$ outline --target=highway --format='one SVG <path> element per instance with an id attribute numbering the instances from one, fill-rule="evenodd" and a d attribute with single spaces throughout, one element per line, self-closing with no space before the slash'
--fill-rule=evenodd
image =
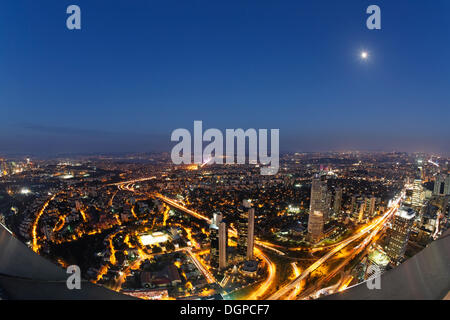
<path id="1" fill-rule="evenodd" d="M 181 205 L 171 199 L 164 196 L 160 194 L 156 194 L 156 197 L 160 199 L 170 205 L 180 210 L 189 214 L 194 217 L 206 221 L 209 225 L 211 222 L 211 220 L 205 216 L 204 216 Z M 194 253 L 188 248 L 182 248 L 181 251 L 185 251 L 188 253 L 196 267 L 200 270 L 205 277 L 209 283 L 216 283 L 216 279 L 213 276 L 203 265 L 198 259 Z M 135 193 L 135 189 L 130 186 L 136 182 L 154 179 L 156 177 L 152 177 L 148 178 L 134 180 L 115 184 L 119 189 L 123 190 L 127 190 Z M 168 210 L 167 209 L 164 215 L 166 220 L 167 218 Z M 127 185 L 124 188 L 123 185 Z"/>
<path id="2" fill-rule="evenodd" d="M 191 258 L 191 259 L 195 265 L 202 273 L 205 277 L 207 279 L 208 283 L 216 283 L 216 279 L 214 277 L 202 264 L 195 255 L 190 248 L 183 248 L 179 250 L 183 250 L 187 252 Z"/>
<path id="3" fill-rule="evenodd" d="M 306 269 L 296 278 L 291 282 L 283 287 L 268 298 L 270 300 L 277 300 L 296 288 L 297 286 L 301 285 L 301 282 L 315 270 L 346 246 L 367 234 L 369 234 L 370 239 L 373 237 L 370 231 L 376 228 L 379 230 L 388 219 L 390 217 L 395 213 L 401 200 L 400 196 L 394 203 L 394 205 L 381 217 L 377 219 L 371 224 L 363 228 L 356 234 L 348 238 L 335 247 L 329 252 L 311 265 Z"/>
<path id="4" fill-rule="evenodd" d="M 261 298 L 269 289 L 273 284 L 275 279 L 276 267 L 274 263 L 258 248 L 255 248 L 255 255 L 258 257 L 262 258 L 266 264 L 268 269 L 268 275 L 265 281 L 254 291 L 247 297 L 247 300 L 254 300 L 261 299 Z"/>
<path id="5" fill-rule="evenodd" d="M 156 194 L 156 197 L 160 199 L 178 209 L 184 212 L 189 214 L 194 217 L 205 221 L 209 224 L 211 224 L 211 219 L 187 208 L 179 204 L 175 201 L 160 194 Z"/>
<path id="6" fill-rule="evenodd" d="M 267 266 L 268 270 L 268 275 L 265 281 L 260 285 L 258 287 L 247 299 L 254 300 L 264 295 L 267 291 L 274 283 L 275 277 L 276 266 L 259 248 L 255 247 L 255 255 L 263 260 Z M 160 194 L 158 194 L 155 196 L 170 205 L 184 212 L 189 214 L 194 217 L 205 221 L 209 224 L 211 223 L 211 219 L 185 207 L 181 205 L 175 201 Z M 259 241 L 255 241 L 256 245 L 260 245 L 265 248 L 276 252 L 279 254 L 284 255 L 284 253 L 272 247 L 268 247 L 268 243 L 260 243 Z M 237 237 L 237 231 L 231 228 L 230 229 L 230 234 Z"/>
<path id="7" fill-rule="evenodd" d="M 146 181 L 156 179 L 156 176 L 151 176 L 153 177 L 146 177 L 132 180 L 119 182 L 118 183 L 114 183 L 106 185 L 107 186 L 118 186 L 128 184 L 134 184 L 134 183 Z"/>
<path id="8" fill-rule="evenodd" d="M 376 219 L 370 224 L 362 228 L 354 235 L 336 244 L 327 247 L 327 249 L 331 249 L 328 253 L 316 261 L 307 268 L 299 275 L 289 283 L 273 294 L 267 299 L 272 300 L 278 300 L 290 292 L 289 298 L 295 298 L 301 290 L 303 280 L 307 278 L 311 273 L 326 262 L 341 250 L 350 244 L 367 235 L 367 238 L 359 245 L 365 247 L 379 231 L 383 228 L 384 224 L 396 211 L 402 198 L 400 197 L 394 201 L 392 206 L 380 217 Z M 268 275 L 265 281 L 254 291 L 249 295 L 248 299 L 254 300 L 262 297 L 268 291 L 275 281 L 275 277 L 276 265 L 259 249 L 255 247 L 255 254 L 266 262 L 268 270 Z M 210 225 L 211 219 L 180 204 L 176 201 L 159 194 L 154 195 L 164 202 L 198 219 L 206 221 Z M 256 245 L 269 249 L 280 255 L 285 255 L 285 253 L 279 250 L 273 245 L 269 243 L 260 241 L 255 241 Z M 206 277 L 209 272 L 204 272 L 202 264 L 198 260 L 199 268 Z M 236 230 L 230 228 L 230 234 L 237 235 Z M 131 191 L 135 191 L 131 188 L 125 188 Z"/>
<path id="9" fill-rule="evenodd" d="M 360 244 L 356 247 L 345 259 L 345 260 L 332 270 L 327 273 L 327 275 L 316 284 L 312 287 L 307 289 L 306 291 L 302 292 L 300 296 L 298 296 L 299 292 L 295 294 L 291 294 L 287 300 L 300 299 L 304 299 L 310 296 L 318 296 L 321 291 L 322 293 L 324 289 L 321 288 L 321 285 L 329 281 L 339 272 L 356 256 L 363 250 L 368 248 L 367 244 L 364 246 Z M 378 232 L 377 228 L 372 232 L 370 237 Z M 338 290 L 338 285 L 341 283 L 337 282 L 339 283 L 332 287 Z M 331 286 L 327 291 L 332 292 Z"/>
<path id="10" fill-rule="evenodd" d="M 32 233 L 31 231 L 32 237 L 32 250 L 37 253 L 38 252 L 40 247 L 37 242 L 37 230 L 40 218 L 44 213 L 50 202 L 54 200 L 55 198 L 59 193 L 55 193 L 51 198 L 46 201 L 40 210 L 37 214 L 32 226 Z"/>

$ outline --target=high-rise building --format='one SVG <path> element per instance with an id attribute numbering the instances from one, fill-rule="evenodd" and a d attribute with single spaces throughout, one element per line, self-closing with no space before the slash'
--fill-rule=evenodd
<path id="1" fill-rule="evenodd" d="M 252 260 L 254 256 L 254 208 L 249 208 L 248 213 L 248 230 L 247 249 L 247 258 L 248 260 Z"/>
<path id="2" fill-rule="evenodd" d="M 450 175 L 440 174 L 436 176 L 433 195 L 450 195 Z"/>
<path id="3" fill-rule="evenodd" d="M 358 222 L 360 223 L 364 222 L 366 218 L 365 215 L 365 202 L 362 202 L 360 205 L 359 209 L 358 218 Z"/>
<path id="4" fill-rule="evenodd" d="M 226 224 L 223 220 L 219 225 L 219 269 L 222 270 L 226 268 L 227 266 L 227 255 L 228 239 L 227 228 Z"/>
<path id="5" fill-rule="evenodd" d="M 248 260 L 253 259 L 254 243 L 254 208 L 252 208 L 250 202 L 245 199 L 243 203 L 244 209 L 244 213 L 240 217 L 237 224 L 238 230 L 238 236 L 237 251 L 240 256 Z"/>
<path id="6" fill-rule="evenodd" d="M 319 241 L 322 238 L 323 234 L 324 222 L 323 213 L 317 210 L 309 213 L 308 230 L 308 237 L 310 241 L 314 243 Z"/>
<path id="7" fill-rule="evenodd" d="M 211 221 L 209 238 L 210 244 L 210 265 L 215 268 L 219 267 L 219 256 L 220 252 L 219 235 L 219 226 L 222 221 L 222 214 L 220 213 L 214 213 L 212 221 Z"/>
<path id="8" fill-rule="evenodd" d="M 444 188 L 444 195 L 450 195 L 450 174 L 447 174 L 445 179 Z"/>
<path id="9" fill-rule="evenodd" d="M 441 193 L 441 185 L 443 182 L 442 175 L 438 174 L 440 175 L 437 175 L 435 180 L 434 185 L 433 195 L 440 195 Z"/>
<path id="10" fill-rule="evenodd" d="M 422 180 L 420 179 L 415 179 L 413 183 L 413 189 L 411 203 L 414 208 L 418 209 L 422 206 L 423 202 L 423 191 Z"/>
<path id="11" fill-rule="evenodd" d="M 326 223 L 328 221 L 329 213 L 329 201 L 330 199 L 327 190 L 327 183 L 324 175 L 321 176 L 316 174 L 312 179 L 311 188 L 309 217 L 308 224 L 309 225 L 311 217 L 311 213 L 318 211 L 322 212 L 323 218 L 323 223 Z"/>
<path id="12" fill-rule="evenodd" d="M 375 214 L 375 212 L 376 198 L 372 196 L 373 197 L 366 197 L 364 205 L 364 215 L 363 219 L 367 219 L 372 218 Z"/>
<path id="13" fill-rule="evenodd" d="M 341 212 L 342 202 L 342 197 L 343 191 L 340 187 L 336 189 L 335 194 L 333 207 L 334 211 L 334 214 L 337 215 Z"/>
<path id="14" fill-rule="evenodd" d="M 386 248 L 386 252 L 389 257 L 394 264 L 398 264 L 400 262 L 404 255 L 409 238 L 410 233 L 414 219 L 415 213 L 413 209 L 408 207 L 400 207 L 394 217 L 391 229 L 389 233 L 389 242 Z"/>
<path id="15" fill-rule="evenodd" d="M 324 223 L 328 222 L 333 213 L 331 205 L 332 201 L 332 194 L 333 193 L 329 192 L 326 188 L 325 194 L 325 202 L 324 213 L 325 211 L 324 218 Z M 325 183 L 325 189 L 326 187 L 326 185 Z"/>

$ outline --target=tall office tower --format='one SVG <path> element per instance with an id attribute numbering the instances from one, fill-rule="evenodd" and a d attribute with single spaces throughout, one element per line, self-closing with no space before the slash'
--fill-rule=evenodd
<path id="1" fill-rule="evenodd" d="M 325 199 L 324 218 L 324 223 L 328 222 L 333 213 L 332 206 L 331 208 L 332 198 L 332 193 L 327 190 L 325 192 Z"/>
<path id="2" fill-rule="evenodd" d="M 222 214 L 220 213 L 214 213 L 212 221 L 211 221 L 209 238 L 210 242 L 210 265 L 215 268 L 219 267 L 219 256 L 220 252 L 219 239 L 219 226 L 222 220 Z"/>
<path id="3" fill-rule="evenodd" d="M 226 268 L 227 266 L 227 250 L 228 244 L 227 246 L 228 241 L 227 228 L 226 223 L 222 221 L 219 225 L 219 269 L 222 270 Z"/>
<path id="4" fill-rule="evenodd" d="M 308 227 L 308 237 L 311 242 L 315 243 L 319 241 L 322 237 L 323 233 L 324 223 L 323 212 L 317 210 L 313 212 L 310 212 L 309 216 Z"/>
<path id="5" fill-rule="evenodd" d="M 445 179 L 444 188 L 444 195 L 450 195 L 450 174 L 447 174 Z"/>
<path id="6" fill-rule="evenodd" d="M 364 205 L 364 215 L 363 219 L 367 219 L 373 217 L 375 214 L 375 210 L 376 198 L 372 196 L 373 197 L 366 197 Z"/>
<path id="7" fill-rule="evenodd" d="M 358 222 L 361 223 L 366 219 L 365 215 L 365 211 L 366 205 L 365 207 L 365 202 L 362 202 L 360 205 L 359 209 L 358 218 Z"/>
<path id="8" fill-rule="evenodd" d="M 318 211 L 322 212 L 323 216 L 324 223 L 328 221 L 329 205 L 328 200 L 329 200 L 327 192 L 327 183 L 324 175 L 320 176 L 316 174 L 312 180 L 311 189 L 310 204 L 310 208 L 309 213 L 313 212 Z"/>
<path id="9" fill-rule="evenodd" d="M 248 213 L 248 229 L 247 248 L 247 259 L 251 261 L 254 257 L 254 208 L 249 208 Z"/>
<path id="10" fill-rule="evenodd" d="M 446 179 L 445 175 L 441 174 L 437 174 L 434 186 L 434 190 L 433 195 L 444 195 L 445 193 L 445 183 Z M 450 181 L 449 182 L 450 184 Z"/>
<path id="11" fill-rule="evenodd" d="M 254 209 L 248 201 L 244 200 L 243 204 L 245 211 L 240 217 L 237 224 L 238 230 L 238 236 L 237 251 L 240 256 L 246 259 L 253 259 L 254 243 Z"/>
<path id="12" fill-rule="evenodd" d="M 394 217 L 392 225 L 390 232 L 389 242 L 386 248 L 386 252 L 389 257 L 394 264 L 398 264 L 400 262 L 404 255 L 408 241 L 413 222 L 414 221 L 415 213 L 413 209 L 408 207 L 400 207 Z"/>
<path id="13" fill-rule="evenodd" d="M 413 188 L 412 199 L 411 203 L 414 208 L 419 208 L 422 206 L 423 202 L 423 191 L 422 180 L 418 179 L 415 179 L 413 183 Z"/>
<path id="14" fill-rule="evenodd" d="M 343 191 L 341 187 L 340 187 L 336 189 L 335 193 L 333 209 L 334 209 L 334 214 L 336 215 L 340 214 L 341 210 L 342 202 L 342 197 Z"/>

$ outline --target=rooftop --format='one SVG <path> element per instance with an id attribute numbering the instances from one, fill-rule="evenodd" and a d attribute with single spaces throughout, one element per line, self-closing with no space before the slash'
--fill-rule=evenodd
<path id="1" fill-rule="evenodd" d="M 396 214 L 396 216 L 398 216 L 404 219 L 405 219 L 409 220 L 414 218 L 415 214 L 415 212 L 412 208 L 403 206 L 399 208 Z"/>

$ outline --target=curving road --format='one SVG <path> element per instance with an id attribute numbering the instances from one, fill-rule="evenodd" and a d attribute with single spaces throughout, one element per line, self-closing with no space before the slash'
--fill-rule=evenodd
<path id="1" fill-rule="evenodd" d="M 377 219 L 371 224 L 365 227 L 356 234 L 348 238 L 335 247 L 329 252 L 311 265 L 306 269 L 296 278 L 291 282 L 276 292 L 267 299 L 272 300 L 277 300 L 296 288 L 297 286 L 301 285 L 301 281 L 303 280 L 319 267 L 342 249 L 351 243 L 364 236 L 369 235 L 368 239 L 370 239 L 374 236 L 369 232 L 375 229 L 381 229 L 386 221 L 395 213 L 401 200 L 401 197 L 396 200 L 391 208 L 381 217 Z"/>

